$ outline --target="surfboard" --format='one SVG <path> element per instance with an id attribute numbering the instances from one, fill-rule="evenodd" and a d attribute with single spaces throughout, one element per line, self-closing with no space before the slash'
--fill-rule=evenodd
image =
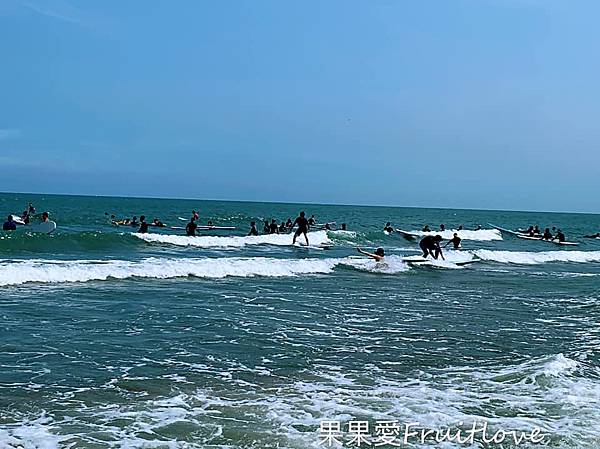
<path id="1" fill-rule="evenodd" d="M 23 219 L 18 215 L 13 214 L 12 217 L 14 222 L 20 225 L 25 225 L 25 223 Z"/>
<path id="2" fill-rule="evenodd" d="M 579 243 L 573 242 L 561 242 L 557 240 L 547 240 L 540 237 L 534 237 L 526 235 L 518 234 L 517 233 L 517 237 L 522 239 L 529 240 L 533 240 L 540 241 L 548 243 L 552 243 L 557 245 L 570 246 L 575 246 L 579 245 Z"/>
<path id="3" fill-rule="evenodd" d="M 420 235 L 408 232 L 400 229 L 396 229 L 396 232 L 401 234 L 405 239 L 410 240 L 415 240 L 420 237 Z"/>
<path id="4" fill-rule="evenodd" d="M 55 222 L 53 221 L 49 221 L 45 222 L 38 223 L 31 225 L 31 230 L 32 232 L 39 233 L 50 234 L 56 230 L 57 226 Z"/>
<path id="5" fill-rule="evenodd" d="M 491 227 L 500 231 L 503 232 L 513 235 L 517 236 L 521 234 L 520 233 L 516 231 L 505 228 L 489 223 L 487 224 L 491 226 Z"/>

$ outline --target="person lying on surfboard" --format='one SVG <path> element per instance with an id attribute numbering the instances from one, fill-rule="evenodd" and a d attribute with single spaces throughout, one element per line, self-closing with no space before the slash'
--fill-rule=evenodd
<path id="1" fill-rule="evenodd" d="M 382 261 L 384 259 L 385 255 L 384 249 L 380 247 L 376 249 L 375 253 L 370 253 L 363 250 L 359 247 L 357 247 L 357 251 L 361 254 L 362 254 L 371 258 L 378 262 Z"/>
<path id="2" fill-rule="evenodd" d="M 600 232 L 590 235 L 585 235 L 584 238 L 600 238 Z"/>
<path id="3" fill-rule="evenodd" d="M 427 258 L 430 254 L 436 261 L 440 255 L 443 261 L 445 260 L 440 245 L 441 240 L 442 242 L 442 237 L 439 235 L 434 236 L 428 235 L 423 238 L 420 242 L 419 245 L 423 253 L 423 258 Z"/>
<path id="4" fill-rule="evenodd" d="M 393 227 L 391 226 L 391 222 L 387 222 L 384 228 L 384 231 L 390 233 L 394 231 Z"/>

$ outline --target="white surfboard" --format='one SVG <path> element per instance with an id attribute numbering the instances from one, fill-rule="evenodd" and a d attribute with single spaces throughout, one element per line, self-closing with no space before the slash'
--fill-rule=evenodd
<path id="1" fill-rule="evenodd" d="M 50 234 L 56 230 L 57 226 L 55 222 L 53 221 L 48 221 L 44 222 L 38 223 L 31 225 L 31 231 L 37 233 Z"/>

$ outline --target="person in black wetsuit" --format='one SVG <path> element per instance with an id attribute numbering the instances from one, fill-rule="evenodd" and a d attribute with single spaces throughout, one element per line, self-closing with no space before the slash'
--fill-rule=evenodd
<path id="1" fill-rule="evenodd" d="M 392 233 L 394 231 L 393 227 L 392 227 L 390 222 L 387 222 L 384 228 L 384 231 L 390 233 Z"/>
<path id="2" fill-rule="evenodd" d="M 255 221 L 250 222 L 251 226 L 248 236 L 259 236 Z"/>
<path id="3" fill-rule="evenodd" d="M 546 228 L 542 237 L 543 240 L 552 240 L 553 238 L 553 237 L 552 233 L 551 233 L 549 228 Z"/>
<path id="4" fill-rule="evenodd" d="M 193 214 L 190 220 L 187 224 L 185 229 L 187 237 L 188 236 L 194 236 L 196 235 L 197 225 L 195 221 L 196 221 Z"/>
<path id="5" fill-rule="evenodd" d="M 287 230 L 286 225 L 284 220 L 283 219 L 279 227 L 279 233 L 287 233 Z"/>
<path id="6" fill-rule="evenodd" d="M 269 234 L 270 232 L 270 224 L 268 220 L 265 220 L 263 228 L 263 234 Z"/>
<path id="7" fill-rule="evenodd" d="M 440 232 L 444 232 L 445 230 L 445 226 L 444 224 L 440 224 Z"/>
<path id="8" fill-rule="evenodd" d="M 440 242 L 442 241 L 442 237 L 439 235 L 434 236 L 428 235 L 423 238 L 420 242 L 419 245 L 423 253 L 423 257 L 425 258 L 430 254 L 436 261 L 440 255 L 443 261 L 445 259 L 442 252 L 440 246 Z"/>
<path id="9" fill-rule="evenodd" d="M 279 234 L 279 229 L 275 219 L 272 219 L 270 224 L 269 227 L 269 233 L 272 234 Z"/>
<path id="10" fill-rule="evenodd" d="M 431 232 L 429 225 L 425 225 L 422 229 L 422 232 Z"/>
<path id="11" fill-rule="evenodd" d="M 292 218 L 288 218 L 288 220 L 287 220 L 285 225 L 288 230 L 292 230 L 290 229 L 293 227 L 293 223 L 291 219 Z"/>
<path id="12" fill-rule="evenodd" d="M 314 226 L 316 224 L 316 220 L 315 215 L 311 215 L 311 216 L 308 220 L 308 225 L 310 226 Z"/>
<path id="13" fill-rule="evenodd" d="M 597 233 L 589 235 L 585 235 L 584 238 L 600 238 L 600 232 Z"/>
<path id="14" fill-rule="evenodd" d="M 457 233 L 454 233 L 453 238 L 448 241 L 444 247 L 444 248 L 448 246 L 451 242 L 452 243 L 455 250 L 460 249 L 461 242 L 462 240 L 458 235 Z"/>
<path id="15" fill-rule="evenodd" d="M 145 220 L 145 216 L 143 214 L 140 218 L 138 233 L 147 233 L 148 231 L 148 224 Z"/>
<path id="16" fill-rule="evenodd" d="M 558 229 L 557 233 L 555 237 L 555 239 L 559 241 L 560 242 L 564 242 L 566 241 L 566 237 L 564 233 L 563 233 L 561 229 Z"/>
<path id="17" fill-rule="evenodd" d="M 292 244 L 295 244 L 297 237 L 303 234 L 305 238 L 307 247 L 309 245 L 309 241 L 307 236 L 309 225 L 308 221 L 305 217 L 305 212 L 301 211 L 299 215 L 294 222 L 292 227 L 298 224 L 298 228 L 294 234 L 293 240 Z"/>
<path id="18" fill-rule="evenodd" d="M 7 221 L 3 224 L 3 230 L 6 231 L 12 231 L 16 230 L 17 225 L 15 221 L 14 222 L 13 217 L 14 216 L 10 215 L 7 217 Z"/>

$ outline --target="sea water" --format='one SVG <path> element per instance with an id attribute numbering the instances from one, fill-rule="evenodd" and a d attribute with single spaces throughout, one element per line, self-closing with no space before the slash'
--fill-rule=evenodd
<path id="1" fill-rule="evenodd" d="M 58 227 L 53 236 L 34 234 L 25 229 L 0 234 L 0 447 L 65 448 L 306 448 L 327 447 L 327 428 L 339 424 L 341 445 L 351 447 L 352 423 L 368 423 L 365 435 L 374 444 L 384 421 L 395 421 L 401 431 L 406 423 L 418 423 L 419 428 L 465 430 L 476 423 L 489 425 L 490 432 L 529 432 L 538 427 L 545 437 L 542 443 L 483 443 L 479 438 L 471 444 L 411 440 L 409 447 L 516 447 L 595 448 L 600 447 L 600 277 L 600 241 L 581 238 L 600 229 L 599 215 L 344 206 L 337 206 L 10 194 L 1 194 L 0 213 L 20 213 L 31 200 L 39 211 L 48 210 Z M 465 233 L 461 252 L 446 251 L 447 261 L 428 266 L 407 265 L 402 258 L 419 254 L 417 242 L 381 231 L 388 220 L 404 231 L 419 231 L 424 224 L 481 231 Z M 250 221 L 256 221 L 260 232 L 263 220 L 295 218 L 302 209 L 320 222 L 346 223 L 348 232 L 315 230 L 309 234 L 311 248 L 293 247 L 290 234 L 247 237 Z M 120 218 L 143 215 L 181 228 L 193 209 L 200 211 L 200 223 L 236 227 L 235 231 L 202 231 L 199 237 L 187 237 L 179 230 L 150 228 L 150 234 L 136 234 L 137 228 L 111 225 L 104 212 Z M 546 242 L 526 241 L 495 231 L 488 222 L 511 229 L 533 225 L 560 227 L 579 246 L 561 247 Z M 355 246 L 386 249 L 385 264 L 358 257 Z M 453 263 L 476 258 L 481 261 L 465 267 Z"/>

